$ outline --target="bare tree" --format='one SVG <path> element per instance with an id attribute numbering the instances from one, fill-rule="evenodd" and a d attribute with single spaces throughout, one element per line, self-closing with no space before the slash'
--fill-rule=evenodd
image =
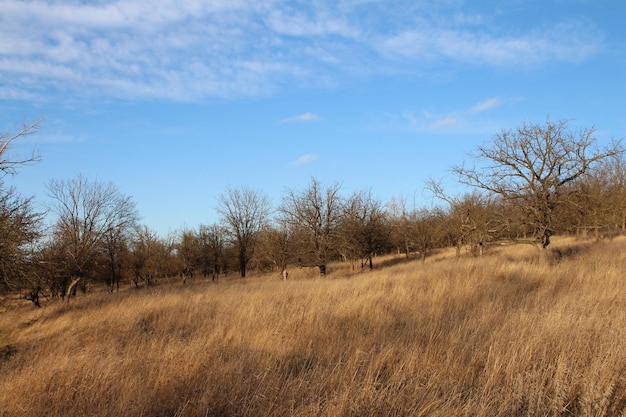
<path id="1" fill-rule="evenodd" d="M 126 259 L 129 253 L 128 248 L 131 237 L 131 232 L 130 227 L 120 227 L 122 228 L 112 229 L 106 232 L 104 238 L 104 250 L 106 257 L 106 280 L 109 292 L 119 291 L 120 282 Z"/>
<path id="2" fill-rule="evenodd" d="M 125 230 L 129 230 L 135 226 L 138 217 L 133 200 L 129 197 L 125 196 L 111 183 L 104 183 L 96 181 L 90 181 L 81 174 L 70 180 L 52 180 L 47 185 L 49 195 L 56 202 L 53 211 L 57 213 L 58 218 L 54 228 L 54 236 L 55 242 L 61 249 L 64 256 L 64 265 L 68 280 L 65 290 L 61 294 L 70 296 L 76 285 L 92 271 L 98 258 L 110 248 L 107 244 L 107 240 Z"/>
<path id="3" fill-rule="evenodd" d="M 483 255 L 484 243 L 503 235 L 504 231 L 511 228 L 511 218 L 498 222 L 495 205 L 490 196 L 476 190 L 471 193 L 465 193 L 459 196 L 453 196 L 446 194 L 441 183 L 431 178 L 427 180 L 426 187 L 435 197 L 443 201 L 449 205 L 447 216 L 448 234 L 454 242 L 456 247 L 456 257 L 460 256 L 463 245 L 469 245 L 471 252 L 476 255 Z"/>
<path id="4" fill-rule="evenodd" d="M 418 207 L 414 201 L 412 207 L 408 207 L 406 198 L 402 197 L 396 197 L 387 205 L 390 217 L 390 223 L 392 230 L 391 238 L 397 249 L 398 254 L 404 251 L 406 258 L 410 257 L 411 252 L 416 252 L 424 262 L 428 255 L 445 240 L 442 236 L 444 235 L 444 226 L 446 217 L 443 213 L 441 209 L 430 209 L 423 207 Z"/>
<path id="5" fill-rule="evenodd" d="M 214 282 L 225 269 L 225 238 L 226 232 L 224 228 L 216 223 L 209 225 L 200 225 L 199 229 L 196 235 L 200 250 L 200 259 L 203 272 L 205 276 L 210 274 Z"/>
<path id="6" fill-rule="evenodd" d="M 621 229 L 622 233 L 626 233 L 626 159 L 624 153 L 620 154 L 606 160 L 599 170 L 601 176 L 603 174 L 607 178 L 608 188 L 607 199 L 609 200 L 609 204 L 611 215 L 608 224 L 615 227 L 617 229 Z"/>
<path id="7" fill-rule="evenodd" d="M 36 212 L 33 207 L 33 199 L 20 197 L 13 188 L 4 189 L 0 180 L 0 292 L 15 292 L 24 290 L 28 291 L 27 296 L 35 305 L 39 306 L 38 297 L 42 289 L 36 275 L 32 273 L 31 260 L 32 245 L 41 235 L 41 225 L 44 215 Z"/>
<path id="8" fill-rule="evenodd" d="M 158 278 L 177 275 L 181 269 L 181 265 L 175 251 L 177 243 L 177 238 L 173 233 L 164 238 L 159 237 L 156 232 L 150 229 L 146 226 L 137 226 L 134 230 L 133 237 L 129 246 L 129 267 L 131 271 L 131 279 L 133 284 L 138 288 L 140 282 L 144 282 L 146 286 L 148 286 L 156 283 Z"/>
<path id="9" fill-rule="evenodd" d="M 28 291 L 26 298 L 39 307 L 39 295 L 42 290 L 41 283 L 32 267 L 31 246 L 41 235 L 41 227 L 44 215 L 35 211 L 33 205 L 33 199 L 20 196 L 14 188 L 5 188 L 2 178 L 6 175 L 12 175 L 17 173 L 17 167 L 40 159 L 39 155 L 34 153 L 28 158 L 11 157 L 8 152 L 13 142 L 19 138 L 27 136 L 37 131 L 42 121 L 38 120 L 30 124 L 24 123 L 19 130 L 0 133 L 0 291 L 5 292 Z"/>
<path id="10" fill-rule="evenodd" d="M 373 268 L 373 256 L 386 248 L 389 234 L 386 221 L 386 214 L 380 202 L 374 199 L 370 190 L 364 190 L 355 193 L 344 202 L 342 210 L 339 232 L 341 243 L 341 250 L 353 263 L 360 260 L 366 262 L 371 270 Z"/>
<path id="11" fill-rule="evenodd" d="M 524 123 L 514 130 L 504 130 L 495 135 L 490 146 L 480 146 L 474 156 L 475 160 L 479 163 L 479 167 L 454 166 L 452 171 L 458 174 L 462 183 L 483 189 L 501 196 L 505 201 L 515 204 L 523 209 L 525 220 L 532 229 L 532 241 L 546 248 L 550 243 L 550 237 L 554 232 L 554 225 L 557 208 L 566 201 L 564 193 L 566 186 L 585 174 L 598 162 L 606 158 L 623 152 L 620 142 L 614 142 L 601 150 L 597 146 L 594 127 L 572 131 L 568 130 L 566 121 L 552 122 L 548 119 L 544 125 Z"/>
<path id="12" fill-rule="evenodd" d="M 185 284 L 187 279 L 195 276 L 196 269 L 200 266 L 200 247 L 194 231 L 190 230 L 183 230 L 180 234 L 180 236 L 176 246 L 176 252 L 180 265 L 181 265 L 182 283 Z"/>
<path id="13" fill-rule="evenodd" d="M 606 234 L 610 236 L 624 232 L 624 210 L 626 210 L 626 160 L 620 155 L 608 158 L 591 170 L 590 175 L 572 185 L 569 189 L 571 205 L 565 208 L 567 220 L 563 226 L 575 230 L 577 234 L 584 234 L 590 230 L 594 230 L 597 237 Z"/>
<path id="14" fill-rule="evenodd" d="M 259 243 L 260 245 L 257 258 L 260 265 L 265 266 L 273 271 L 277 269 L 282 272 L 285 272 L 288 264 L 292 259 L 293 250 L 292 249 L 293 237 L 291 231 L 284 225 L 279 223 L 278 225 L 268 226 L 262 230 L 259 236 Z"/>
<path id="15" fill-rule="evenodd" d="M 410 212 L 412 239 L 414 246 L 423 262 L 441 242 L 442 226 L 445 223 L 443 219 L 445 218 L 444 213 L 439 209 L 418 208 Z"/>
<path id="16" fill-rule="evenodd" d="M 396 249 L 398 254 L 404 253 L 407 258 L 409 257 L 411 252 L 414 248 L 411 211 L 407 206 L 407 201 L 405 197 L 401 196 L 399 197 L 393 197 L 387 205 L 387 210 L 389 214 L 389 219 L 391 227 L 391 240 Z"/>
<path id="17" fill-rule="evenodd" d="M 38 161 L 42 158 L 37 154 L 33 152 L 30 157 L 23 158 L 15 157 L 10 157 L 6 154 L 13 142 L 19 138 L 34 134 L 40 127 L 42 122 L 41 120 L 37 120 L 31 123 L 24 123 L 20 128 L 15 131 L 11 131 L 0 134 L 0 171 L 3 175 L 10 174 L 15 174 L 17 166 L 18 166 Z"/>
<path id="18" fill-rule="evenodd" d="M 237 256 L 240 274 L 243 279 L 246 275 L 246 270 L 249 262 L 252 258 L 254 253 L 257 234 L 259 233 L 269 220 L 271 205 L 269 199 L 259 191 L 245 187 L 239 188 L 229 188 L 226 192 L 220 196 L 217 211 L 221 216 L 227 232 L 237 249 Z"/>
<path id="19" fill-rule="evenodd" d="M 300 235 L 299 231 L 304 231 L 307 241 L 305 245 L 306 253 L 299 254 L 306 258 L 313 258 L 309 261 L 319 268 L 320 275 L 326 275 L 327 264 L 335 244 L 336 233 L 341 214 L 341 205 L 340 186 L 337 182 L 325 188 L 313 177 L 309 186 L 305 191 L 298 193 L 292 190 L 288 191 L 279 210 L 283 221 L 290 229 L 294 230 L 294 234 Z"/>

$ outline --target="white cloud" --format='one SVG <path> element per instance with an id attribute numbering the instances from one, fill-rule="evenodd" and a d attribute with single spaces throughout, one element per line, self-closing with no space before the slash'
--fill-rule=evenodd
<path id="1" fill-rule="evenodd" d="M 281 10 L 273 10 L 265 20 L 267 25 L 274 31 L 278 33 L 293 36 L 301 36 L 306 37 L 317 36 L 336 35 L 348 37 L 355 37 L 359 35 L 359 31 L 352 27 L 346 20 L 340 16 L 334 16 L 329 13 L 319 13 L 312 17 L 302 12 L 290 13 L 285 13 Z"/>
<path id="2" fill-rule="evenodd" d="M 440 118 L 435 121 L 427 127 L 431 130 L 436 130 L 444 128 L 448 128 L 457 125 L 459 122 L 458 118 L 453 115 L 447 115 L 445 116 Z"/>
<path id="3" fill-rule="evenodd" d="M 472 107 L 467 111 L 470 113 L 478 113 L 486 111 L 499 106 L 502 104 L 502 99 L 499 97 L 495 97 L 493 98 L 487 99 L 478 103 Z"/>
<path id="4" fill-rule="evenodd" d="M 210 97 L 232 98 L 267 94 L 286 88 L 334 86 L 355 76 L 371 77 L 409 71 L 420 74 L 444 64 L 494 66 L 539 66 L 553 62 L 578 62 L 589 58 L 602 47 L 602 40 L 595 30 L 580 22 L 559 20 L 549 26 L 516 31 L 481 15 L 459 13 L 460 7 L 402 0 L 391 2 L 368 0 L 319 1 L 294 5 L 286 0 L 165 0 L 155 3 L 149 0 L 102 0 L 91 2 L 68 0 L 3 0 L 0 6 L 0 98 L 23 97 L 61 93 L 65 96 L 101 96 L 137 99 L 201 100 Z"/>
<path id="5" fill-rule="evenodd" d="M 299 166 L 310 163 L 318 159 L 318 156 L 314 154 L 308 154 L 300 156 L 297 160 L 293 161 L 291 165 L 298 166 Z"/>
<path id="6" fill-rule="evenodd" d="M 306 122 L 316 121 L 321 119 L 318 115 L 308 112 L 307 113 L 282 119 L 280 122 L 281 123 Z"/>
<path id="7" fill-rule="evenodd" d="M 472 25 L 471 30 L 442 27 L 426 24 L 421 27 L 408 29 L 388 38 L 383 38 L 378 47 L 382 54 L 402 60 L 436 62 L 441 60 L 499 67 L 513 67 L 517 66 L 532 67 L 556 61 L 565 62 L 578 62 L 586 59 L 598 52 L 601 48 L 601 40 L 591 30 L 583 36 L 579 34 L 586 32 L 585 28 L 573 25 L 567 29 L 558 27 L 547 30 L 526 33 L 516 36 L 495 34 L 482 29 L 477 29 Z"/>
<path id="8" fill-rule="evenodd" d="M 468 108 L 453 110 L 443 114 L 435 113 L 431 111 L 422 111 L 418 114 L 408 111 L 398 115 L 388 114 L 387 116 L 396 123 L 404 126 L 412 131 L 427 132 L 446 131 L 464 129 L 468 129 L 473 124 L 482 122 L 477 119 L 479 114 L 486 113 L 506 103 L 513 103 L 521 98 L 512 98 L 495 97 L 483 100 Z"/>

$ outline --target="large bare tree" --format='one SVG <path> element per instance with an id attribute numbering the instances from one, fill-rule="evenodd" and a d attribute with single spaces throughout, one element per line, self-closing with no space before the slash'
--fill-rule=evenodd
<path id="1" fill-rule="evenodd" d="M 572 130 L 568 129 L 568 121 L 564 120 L 553 122 L 548 119 L 544 124 L 536 124 L 525 122 L 515 129 L 502 131 L 494 136 L 490 145 L 479 146 L 474 158 L 478 165 L 470 166 L 454 166 L 452 171 L 458 174 L 462 183 L 489 191 L 498 195 L 508 202 L 515 204 L 523 210 L 525 221 L 532 231 L 532 241 L 546 248 L 550 243 L 550 238 L 554 231 L 555 216 L 559 206 L 567 201 L 565 190 L 566 186 L 587 173 L 595 164 L 604 159 L 624 151 L 620 142 L 614 142 L 603 148 L 598 148 L 594 127 Z"/>
<path id="2" fill-rule="evenodd" d="M 230 187 L 225 193 L 220 196 L 217 210 L 221 217 L 227 232 L 233 243 L 237 248 L 237 256 L 240 274 L 245 279 L 247 266 L 254 254 L 257 235 L 268 222 L 271 209 L 271 204 L 267 196 L 257 190 L 246 187 L 236 188 Z"/>
<path id="3" fill-rule="evenodd" d="M 284 197 L 280 210 L 283 223 L 293 230 L 295 234 L 306 236 L 307 240 L 305 247 L 306 253 L 299 254 L 306 260 L 311 258 L 310 262 L 319 268 L 320 275 L 325 276 L 327 264 L 336 242 L 336 234 L 341 215 L 342 200 L 339 193 L 341 186 L 337 183 L 325 187 L 312 177 L 309 187 L 301 193 L 289 190 Z"/>
<path id="4" fill-rule="evenodd" d="M 110 244 L 112 239 L 117 239 L 135 227 L 138 217 L 134 201 L 130 197 L 123 195 L 115 185 L 98 181 L 92 181 L 81 175 L 69 180 L 52 180 L 47 185 L 48 192 L 54 203 L 52 209 L 58 216 L 54 229 L 54 241 L 63 254 L 64 269 L 67 276 L 68 282 L 60 294 L 70 296 L 73 289 L 95 267 L 96 261 L 104 255 L 111 259 L 116 259 L 106 252 L 117 246 Z"/>

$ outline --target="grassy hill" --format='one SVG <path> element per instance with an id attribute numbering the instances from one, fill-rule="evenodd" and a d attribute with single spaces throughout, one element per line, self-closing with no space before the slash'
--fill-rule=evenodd
<path id="1" fill-rule="evenodd" d="M 328 278 L 297 279 L 284 282 L 273 276 L 214 283 L 196 281 L 186 285 L 164 285 L 112 294 L 92 294 L 78 297 L 69 304 L 57 302 L 37 311 L 26 304 L 0 313 L 0 416 L 546 416 L 625 416 L 626 408 L 626 238 L 604 242 L 578 242 L 564 238 L 553 242 L 560 254 L 547 263 L 535 262 L 536 254 L 531 246 L 510 246 L 491 249 L 483 258 L 441 256 L 397 264 L 370 272 L 351 274 L 337 270 Z M 299 278 L 296 270 L 289 277 Z"/>

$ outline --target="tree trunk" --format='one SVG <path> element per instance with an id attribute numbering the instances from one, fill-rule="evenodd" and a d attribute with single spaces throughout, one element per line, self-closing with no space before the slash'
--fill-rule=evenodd
<path id="1" fill-rule="evenodd" d="M 32 289 L 30 293 L 25 297 L 25 299 L 31 301 L 37 308 L 41 307 L 39 300 L 39 294 L 43 292 L 42 288 L 38 286 L 37 288 Z"/>
<path id="2" fill-rule="evenodd" d="M 115 285 L 116 276 L 115 259 L 112 249 L 111 251 L 110 249 L 109 254 L 110 270 L 111 278 L 110 276 L 109 292 L 112 293 L 114 289 Z M 119 292 L 119 287 L 118 290 Z"/>
<path id="3" fill-rule="evenodd" d="M 238 258 L 239 264 L 240 274 L 241 278 L 245 278 L 246 276 L 247 262 L 248 255 L 247 257 L 247 250 L 245 246 L 244 247 L 242 243 L 240 243 L 240 247 L 239 252 L 239 260 Z"/>
<path id="4" fill-rule="evenodd" d="M 247 266 L 245 260 L 240 260 L 239 265 L 240 270 L 240 274 L 241 278 L 245 278 L 246 276 L 246 268 Z"/>
<path id="5" fill-rule="evenodd" d="M 549 252 L 546 245 L 545 247 L 542 243 L 535 243 L 533 246 L 537 248 L 538 254 L 538 259 L 539 265 L 543 266 L 547 266 L 548 264 L 549 256 Z"/>
<path id="6" fill-rule="evenodd" d="M 66 293 L 67 299 L 68 304 L 69 302 L 71 297 L 76 294 L 77 285 L 80 283 L 81 279 L 80 277 L 76 277 L 78 278 L 73 278 L 72 281 L 67 288 Z"/>

